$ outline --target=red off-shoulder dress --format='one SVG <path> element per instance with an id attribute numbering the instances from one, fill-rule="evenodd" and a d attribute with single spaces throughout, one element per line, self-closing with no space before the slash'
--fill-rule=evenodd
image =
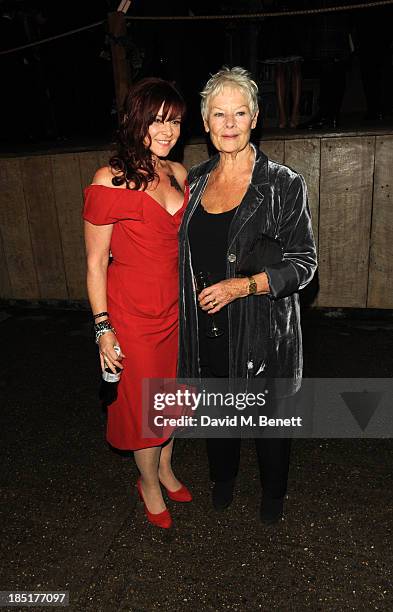
<path id="1" fill-rule="evenodd" d="M 84 219 L 95 225 L 113 224 L 110 248 L 113 259 L 108 267 L 107 282 L 107 305 L 111 321 L 123 352 L 126 356 L 117 392 L 117 399 L 108 407 L 107 440 L 113 446 L 120 449 L 136 450 L 160 445 L 168 438 L 143 437 L 147 430 L 142 428 L 142 411 L 148 408 L 142 405 L 142 380 L 148 378 L 176 378 L 178 343 L 178 231 L 188 198 L 187 185 L 182 207 L 173 215 L 166 211 L 149 193 L 90 184 L 85 190 Z"/>

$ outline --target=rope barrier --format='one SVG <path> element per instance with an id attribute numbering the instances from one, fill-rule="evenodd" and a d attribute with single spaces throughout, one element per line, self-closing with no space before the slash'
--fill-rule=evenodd
<path id="1" fill-rule="evenodd" d="M 35 47 L 58 39 L 72 35 L 79 32 L 94 28 L 107 22 L 106 20 L 102 20 L 92 24 L 75 29 L 59 35 L 53 36 L 31 43 L 23 45 L 7 50 L 0 51 L 0 55 L 4 55 L 29 48 Z"/>
<path id="2" fill-rule="evenodd" d="M 194 16 L 126 16 L 126 21 L 189 21 L 228 20 L 239 19 L 243 20 L 267 17 L 285 17 L 303 15 L 312 15 L 333 12 L 339 12 L 349 10 L 354 10 L 371 8 L 390 5 L 393 5 L 393 0 L 381 0 L 368 3 L 362 3 L 351 5 L 342 5 L 334 7 L 329 7 L 317 9 L 310 9 L 276 12 L 267 12 L 247 14 Z M 87 30 L 92 29 L 107 22 L 105 19 L 97 22 L 54 36 L 6 50 L 0 51 L 0 56 L 9 54 L 26 49 L 35 47 Z"/>
<path id="3" fill-rule="evenodd" d="M 268 12 L 244 14 L 223 15 L 193 16 L 126 16 L 126 21 L 157 20 L 157 21 L 164 20 L 176 21 L 209 20 L 240 19 L 252 19 L 264 17 L 279 17 L 303 15 L 310 15 L 333 12 L 339 12 L 347 10 L 364 9 L 393 4 L 393 0 L 381 0 L 368 3 L 362 3 L 351 5 L 344 5 L 333 7 L 329 7 L 317 9 L 310 9 L 274 12 Z"/>

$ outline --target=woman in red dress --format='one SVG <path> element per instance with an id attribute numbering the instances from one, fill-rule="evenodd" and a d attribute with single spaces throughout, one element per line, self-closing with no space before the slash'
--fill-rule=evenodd
<path id="1" fill-rule="evenodd" d="M 86 188 L 84 212 L 87 261 L 87 288 L 94 319 L 102 369 L 122 369 L 116 400 L 108 406 L 107 440 L 115 448 L 133 450 L 140 476 L 137 487 L 149 521 L 164 528 L 170 528 L 172 521 L 164 501 L 160 484 L 164 486 L 169 497 L 177 501 L 191 501 L 190 492 L 176 479 L 171 466 L 173 440 L 167 435 L 162 438 L 149 436 L 146 427 L 146 406 L 142 404 L 142 380 L 150 378 L 176 378 L 178 340 L 178 230 L 188 198 L 185 169 L 181 164 L 169 161 L 167 156 L 179 138 L 181 121 L 185 111 L 184 101 L 172 84 L 160 79 L 150 78 L 137 82 L 128 95 L 119 133 L 117 154 L 110 159 L 109 166 L 97 170 L 91 185 Z M 119 357 L 114 348 L 120 347 Z"/>

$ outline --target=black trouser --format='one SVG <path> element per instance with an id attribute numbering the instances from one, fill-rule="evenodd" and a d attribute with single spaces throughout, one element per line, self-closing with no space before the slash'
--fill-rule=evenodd
<path id="1" fill-rule="evenodd" d="M 268 494 L 273 498 L 281 498 L 286 494 L 288 477 L 291 439 L 277 438 L 255 438 L 256 449 L 261 483 L 264 493 Z M 208 438 L 207 443 L 207 450 L 209 465 L 210 477 L 212 481 L 227 481 L 236 478 L 239 466 L 241 438 Z M 217 373 L 210 366 L 202 365 L 201 370 L 202 378 L 217 378 Z M 221 374 L 218 378 L 224 378 Z"/>
<path id="2" fill-rule="evenodd" d="M 291 440 L 280 438 L 259 438 L 255 440 L 260 476 L 260 480 L 263 491 L 273 498 L 280 498 L 286 495 L 288 476 Z M 240 457 L 240 448 L 241 440 L 237 438 L 211 438 L 206 440 L 211 481 L 227 481 L 236 478 L 238 472 Z"/>

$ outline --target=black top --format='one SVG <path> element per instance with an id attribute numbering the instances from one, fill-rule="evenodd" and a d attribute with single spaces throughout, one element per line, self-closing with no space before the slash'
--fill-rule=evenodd
<path id="1" fill-rule="evenodd" d="M 209 272 L 212 284 L 221 281 L 226 277 L 228 238 L 229 227 L 238 207 L 222 213 L 213 214 L 206 211 L 200 202 L 189 222 L 189 238 L 193 271 L 196 275 L 199 271 Z M 200 366 L 204 377 L 215 376 L 228 377 L 228 320 L 227 307 L 225 306 L 214 316 L 217 326 L 224 332 L 222 336 L 211 338 L 206 337 L 206 328 L 211 325 L 211 316 L 198 307 L 199 347 Z"/>

